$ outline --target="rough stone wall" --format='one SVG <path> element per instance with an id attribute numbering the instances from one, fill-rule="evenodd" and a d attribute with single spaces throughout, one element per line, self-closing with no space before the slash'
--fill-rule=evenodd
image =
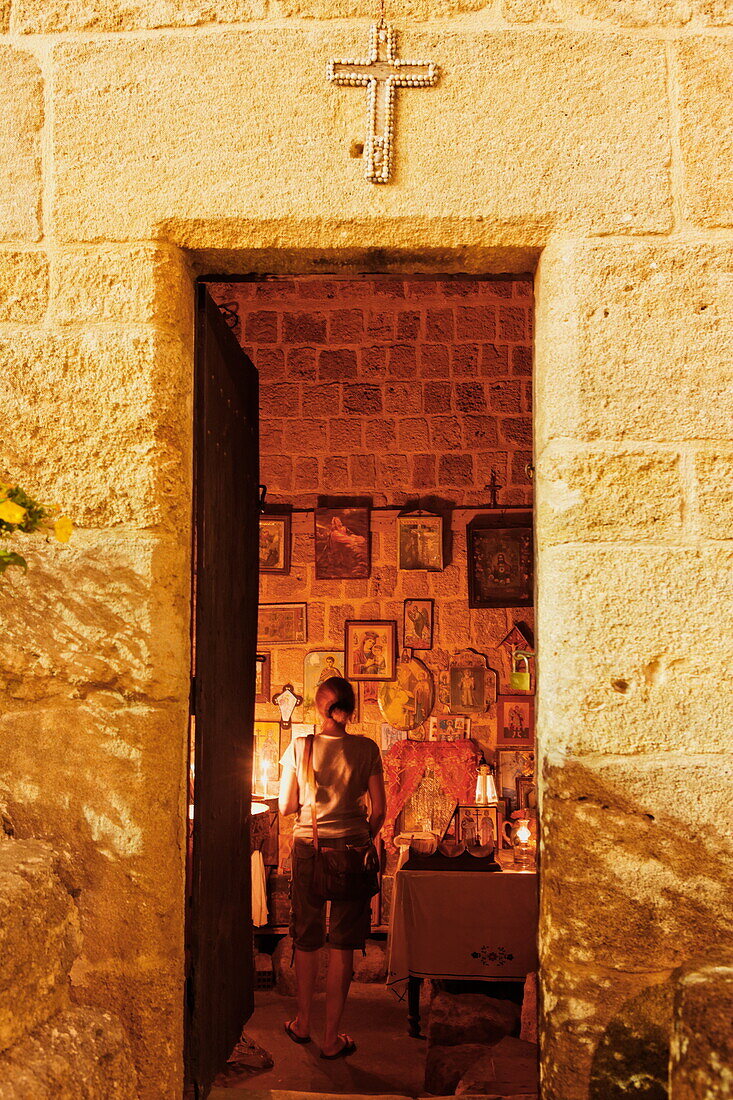
<path id="1" fill-rule="evenodd" d="M 1 0 L 0 152 L 5 186 L 0 197 L 0 316 L 3 471 L 69 508 L 81 526 L 70 548 L 39 547 L 28 578 L 8 579 L 2 598 L 2 758 L 19 828 L 67 845 L 78 873 L 84 951 L 72 977 L 86 998 L 119 1011 L 131 1030 L 144 1082 L 155 1065 L 155 1096 L 180 1094 L 182 845 L 187 675 L 191 322 L 187 257 L 198 271 L 528 271 L 543 250 L 537 301 L 540 619 L 541 675 L 538 727 L 544 757 L 543 950 L 545 1091 L 550 1100 L 621 1094 L 653 1034 L 664 1045 L 668 975 L 682 955 L 703 953 L 730 910 L 722 893 L 726 818 L 720 796 L 731 717 L 726 623 L 730 605 L 730 336 L 733 227 L 731 4 L 724 0 L 503 0 L 492 3 L 396 1 L 389 13 L 403 29 L 403 56 L 433 56 L 444 73 L 437 88 L 400 93 L 395 182 L 379 190 L 366 184 L 349 150 L 364 134 L 363 94 L 323 82 L 327 57 L 363 53 L 369 12 L 364 2 L 193 0 Z M 587 859 L 578 859 L 580 823 L 594 839 Z"/>

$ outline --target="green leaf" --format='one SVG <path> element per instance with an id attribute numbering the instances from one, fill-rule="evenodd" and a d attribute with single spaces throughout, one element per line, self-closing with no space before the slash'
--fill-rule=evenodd
<path id="1" fill-rule="evenodd" d="M 0 549 L 0 574 L 4 573 L 7 568 L 11 566 L 16 566 L 22 568 L 24 572 L 27 572 L 27 562 L 22 556 L 14 552 Z"/>

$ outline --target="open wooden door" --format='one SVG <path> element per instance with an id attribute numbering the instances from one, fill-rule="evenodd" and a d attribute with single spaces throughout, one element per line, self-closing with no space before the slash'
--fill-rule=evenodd
<path id="1" fill-rule="evenodd" d="M 257 371 L 244 354 L 203 284 L 197 287 L 195 384 L 194 469 L 194 583 L 192 713 L 194 752 L 193 818 L 189 855 L 187 904 L 186 1055 L 187 1087 L 197 1098 L 205 1096 L 214 1077 L 222 1069 L 253 1009 L 253 978 L 249 836 L 258 594 L 258 484 L 259 476 Z"/>

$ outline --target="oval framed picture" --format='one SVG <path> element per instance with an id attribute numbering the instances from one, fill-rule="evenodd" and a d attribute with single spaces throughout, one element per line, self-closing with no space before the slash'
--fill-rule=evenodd
<path id="1" fill-rule="evenodd" d="M 432 712 L 435 701 L 435 686 L 432 672 L 422 661 L 412 655 L 409 651 L 404 651 L 397 663 L 395 680 L 380 685 L 378 700 L 379 708 L 385 720 L 395 729 L 409 731 L 414 729 L 426 722 Z"/>

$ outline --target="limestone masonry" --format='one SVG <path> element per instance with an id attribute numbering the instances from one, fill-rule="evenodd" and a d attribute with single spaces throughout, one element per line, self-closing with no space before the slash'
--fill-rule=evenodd
<path id="1" fill-rule="evenodd" d="M 733 313 L 733 5 L 727 0 L 398 0 L 386 6 L 406 57 L 431 57 L 442 69 L 436 88 L 399 96 L 393 183 L 370 187 L 351 145 L 364 139 L 363 92 L 326 85 L 327 58 L 361 56 L 375 8 L 357 0 L 0 0 L 0 405 L 3 421 L 0 473 L 69 511 L 78 527 L 70 546 L 42 545 L 29 553 L 30 572 L 5 579 L 0 594 L 0 796 L 21 843 L 42 842 L 37 859 L 63 858 L 66 894 L 51 873 L 37 876 L 58 953 L 58 972 L 40 959 L 17 1003 L 23 1023 L 0 1017 L 2 1045 L 18 1050 L 53 1011 L 68 1018 L 58 1046 L 71 1051 L 89 1012 L 110 1022 L 88 1057 L 114 1059 L 114 1082 L 128 1080 L 131 1048 L 142 1100 L 178 1100 L 182 1086 L 184 841 L 188 710 L 193 291 L 195 275 L 466 272 L 534 277 L 534 298 L 510 303 L 527 315 L 534 299 L 534 449 L 538 555 L 539 735 L 543 819 L 541 953 L 544 1100 L 595 1100 L 623 1093 L 640 1075 L 665 1096 L 670 1039 L 675 1034 L 674 1096 L 688 1098 L 707 1070 L 679 1054 L 699 992 L 690 980 L 675 993 L 677 969 L 702 958 L 710 968 L 731 931 L 732 517 Z M 478 367 L 488 411 L 456 407 L 442 419 L 430 375 L 405 376 L 404 401 L 437 402 L 400 415 L 395 436 L 344 452 L 347 487 L 412 492 L 421 476 L 416 456 L 432 456 L 444 486 L 470 493 L 482 485 L 484 453 L 505 452 L 510 484 L 521 490 L 508 455 L 531 452 L 527 375 L 531 329 L 500 391 L 490 368 Z M 265 466 L 279 455 L 283 492 L 313 493 L 317 455 L 286 446 L 273 412 L 293 384 L 272 356 L 266 385 Z M 498 418 L 508 388 L 523 402 L 520 433 L 467 441 L 449 420 Z M 369 379 L 343 380 L 347 360 L 333 356 L 330 368 L 346 402 L 376 402 Z M 249 314 L 249 346 L 268 349 L 269 304 Z M 455 402 L 477 400 L 473 375 L 447 375 Z M 314 416 L 330 448 L 331 415 Z M 297 386 L 317 388 L 305 362 Z M 36 988 L 44 1013 L 31 1019 Z"/>

